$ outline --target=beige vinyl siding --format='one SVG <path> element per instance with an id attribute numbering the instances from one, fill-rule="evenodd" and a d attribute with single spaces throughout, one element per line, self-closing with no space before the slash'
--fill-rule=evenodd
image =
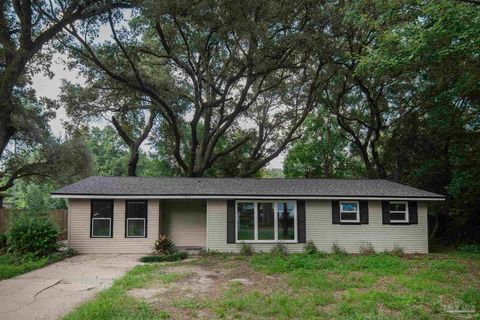
<path id="1" fill-rule="evenodd" d="M 337 243 L 348 252 L 358 252 L 360 245 L 367 243 L 371 243 L 377 251 L 390 250 L 396 245 L 400 246 L 408 253 L 418 252 L 428 254 L 427 216 L 426 202 L 418 202 L 418 225 L 382 225 L 381 201 L 369 201 L 369 225 L 332 225 L 331 201 L 319 200 L 306 201 L 306 238 L 313 241 L 319 250 L 330 252 L 333 243 Z M 227 207 L 225 200 L 208 200 L 207 205 L 207 216 L 208 226 L 207 249 L 229 252 L 238 252 L 240 244 L 226 244 L 226 221 L 227 217 L 226 213 Z M 269 251 L 274 244 L 257 244 L 252 244 L 256 251 Z M 290 252 L 303 251 L 303 244 L 285 244 Z"/>
<path id="2" fill-rule="evenodd" d="M 205 200 L 166 200 L 164 203 L 164 231 L 174 242 L 176 246 L 183 247 L 206 247 L 206 223 Z"/>
<path id="3" fill-rule="evenodd" d="M 113 238 L 90 238 L 90 231 L 91 201 L 88 199 L 70 199 L 69 204 L 69 245 L 80 253 L 148 253 L 152 252 L 154 243 L 158 236 L 159 200 L 148 200 L 148 205 L 147 238 L 125 238 L 125 200 L 114 200 L 113 234 Z"/>

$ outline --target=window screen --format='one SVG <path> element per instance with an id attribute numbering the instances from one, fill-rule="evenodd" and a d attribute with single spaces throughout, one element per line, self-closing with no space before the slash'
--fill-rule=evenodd
<path id="1" fill-rule="evenodd" d="M 113 231 L 113 201 L 109 200 L 91 200 L 91 237 L 112 237 Z"/>
<path id="2" fill-rule="evenodd" d="M 126 237 L 147 237 L 147 217 L 148 205 L 147 201 L 126 201 Z"/>

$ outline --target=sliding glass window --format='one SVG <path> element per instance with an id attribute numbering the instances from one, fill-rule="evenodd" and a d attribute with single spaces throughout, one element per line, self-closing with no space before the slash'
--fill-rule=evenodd
<path id="1" fill-rule="evenodd" d="M 290 202 L 284 201 L 286 202 L 277 202 L 278 228 L 278 240 L 295 240 L 295 203 L 291 201 Z"/>
<path id="2" fill-rule="evenodd" d="M 296 219 L 296 201 L 283 201 L 279 200 L 275 201 L 245 201 L 236 201 L 236 238 L 237 242 L 263 242 L 267 243 L 278 242 L 297 242 Z"/>
<path id="3" fill-rule="evenodd" d="M 274 207 L 274 203 L 270 202 L 257 202 L 258 212 L 258 240 L 275 240 L 275 220 Z"/>
<path id="4" fill-rule="evenodd" d="M 255 231 L 254 214 L 254 202 L 238 202 L 237 205 L 237 236 L 238 240 L 254 240 Z"/>

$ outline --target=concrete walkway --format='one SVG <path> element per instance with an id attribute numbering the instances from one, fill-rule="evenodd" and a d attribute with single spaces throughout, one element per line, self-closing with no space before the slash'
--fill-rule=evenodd
<path id="1" fill-rule="evenodd" d="M 93 297 L 98 291 L 111 285 L 114 279 L 123 275 L 128 270 L 139 263 L 139 255 L 101 254 L 103 255 L 79 255 L 14 278 L 0 281 L 0 319 L 4 320 L 11 319 L 19 320 L 26 319 L 56 319 L 66 314 L 84 301 Z"/>

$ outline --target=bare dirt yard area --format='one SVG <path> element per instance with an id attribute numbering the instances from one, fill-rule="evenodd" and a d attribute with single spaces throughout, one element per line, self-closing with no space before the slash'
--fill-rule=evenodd
<path id="1" fill-rule="evenodd" d="M 368 256 L 333 254 L 292 254 L 288 255 L 256 254 L 250 257 L 236 255 L 214 254 L 172 263 L 153 263 L 135 267 L 109 289 L 99 293 L 95 299 L 86 303 L 67 316 L 66 319 L 235 319 L 350 319 L 355 318 L 390 319 L 451 319 L 459 316 L 476 317 L 480 308 L 480 260 L 478 255 L 415 255 L 400 257 L 381 253 Z"/>
<path id="2" fill-rule="evenodd" d="M 266 275 L 252 269 L 247 260 L 240 257 L 218 260 L 211 257 L 207 259 L 198 259 L 172 265 L 167 265 L 159 270 L 152 283 L 142 288 L 138 288 L 127 291 L 128 294 L 136 298 L 145 299 L 155 310 L 162 310 L 172 317 L 180 319 L 191 318 L 203 318 L 208 319 L 215 318 L 216 312 L 210 308 L 208 301 L 218 301 L 227 292 L 234 289 L 238 289 L 245 293 L 254 290 L 267 294 L 273 294 L 284 282 L 281 275 Z"/>

